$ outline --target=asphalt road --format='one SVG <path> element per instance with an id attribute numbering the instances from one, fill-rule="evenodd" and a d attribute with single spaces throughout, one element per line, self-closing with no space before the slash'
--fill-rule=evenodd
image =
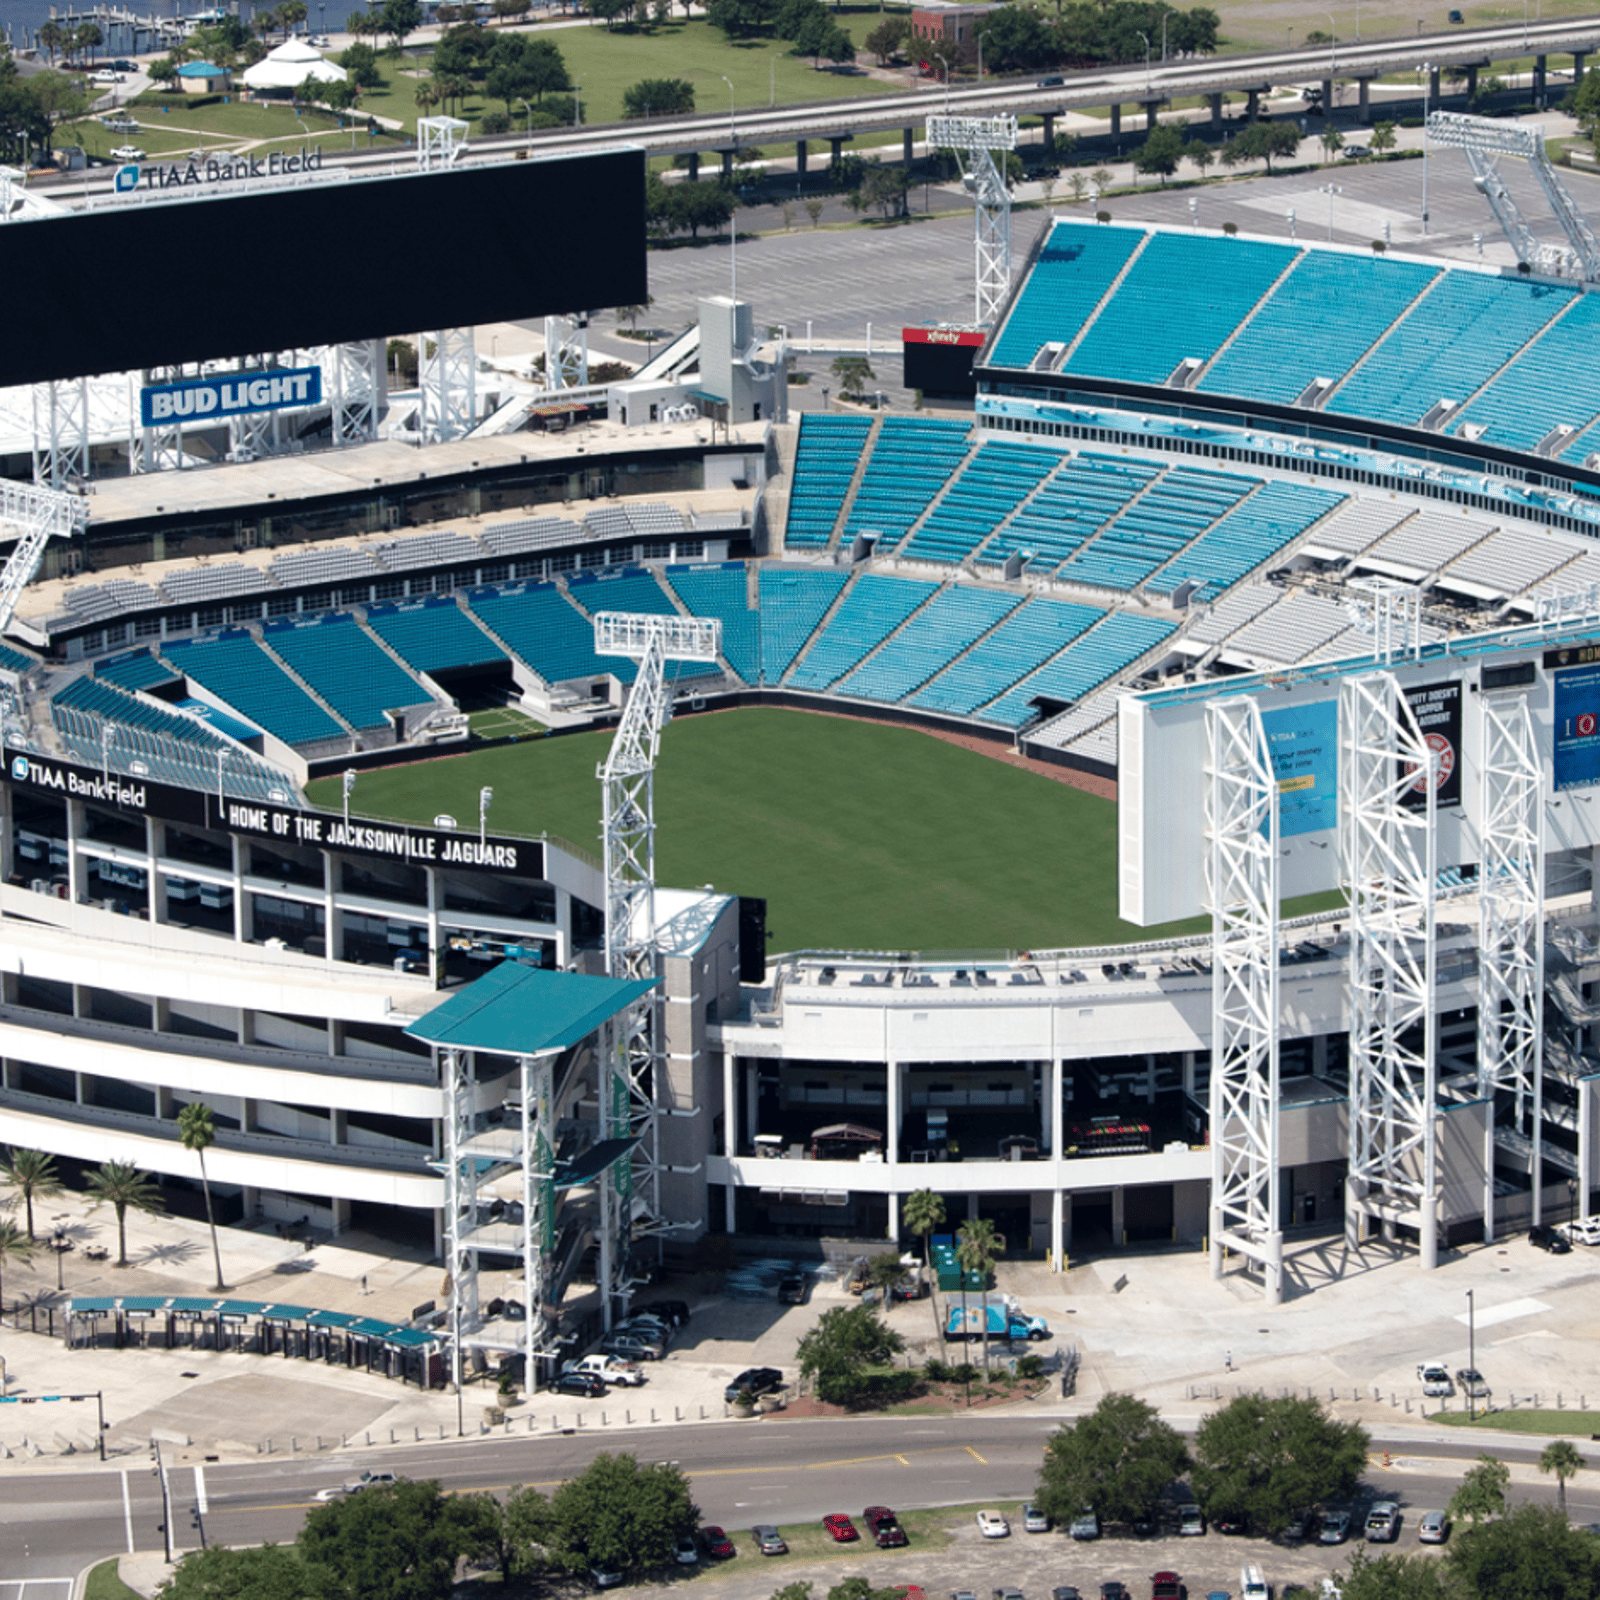
<path id="1" fill-rule="evenodd" d="M 1042 1448 L 1054 1424 L 1041 1417 L 1012 1415 L 965 1418 L 749 1422 L 630 1435 L 627 1446 L 645 1460 L 675 1460 L 689 1473 L 706 1519 L 738 1530 L 760 1521 L 803 1523 L 829 1511 L 883 1502 L 909 1509 L 986 1501 L 1018 1503 L 1032 1493 Z M 154 1469 L 141 1464 L 120 1469 L 19 1473 L 7 1483 L 0 1521 L 0 1600 L 65 1600 L 35 1586 L 111 1554 L 162 1548 L 162 1501 Z M 358 1468 L 325 1460 L 169 1468 L 175 1542 L 179 1549 L 198 1547 L 202 1537 L 236 1546 L 293 1539 L 319 1490 L 334 1489 Z M 362 1457 L 362 1464 L 415 1477 L 438 1477 L 449 1489 L 502 1491 L 527 1482 L 549 1490 L 615 1441 L 574 1436 L 422 1446 Z M 1413 1435 L 1375 1440 L 1369 1497 L 1396 1496 L 1413 1509 L 1445 1505 L 1457 1480 L 1435 1461 L 1472 1460 L 1478 1446 L 1464 1442 L 1422 1443 Z M 1588 1489 L 1580 1481 L 1569 1489 L 1569 1514 L 1577 1522 L 1600 1521 L 1600 1488 Z M 1540 1445 L 1507 1444 L 1494 1452 L 1507 1462 L 1536 1462 Z M 1382 1467 L 1384 1445 L 1417 1465 L 1409 1471 Z M 1553 1500 L 1554 1485 L 1519 1485 L 1518 1496 Z M 23 1580 L 29 1584 L 25 1596 L 6 1587 Z M 1415 1542 L 1412 1515 L 1403 1542 Z"/>

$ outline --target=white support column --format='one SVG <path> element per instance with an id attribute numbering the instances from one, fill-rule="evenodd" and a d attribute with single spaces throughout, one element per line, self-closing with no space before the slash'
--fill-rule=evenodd
<path id="1" fill-rule="evenodd" d="M 382 342 L 375 340 L 361 340 L 330 346 L 329 351 L 331 372 L 329 391 L 331 437 L 336 444 L 354 444 L 374 441 L 385 388 L 385 365 Z"/>
<path id="2" fill-rule="evenodd" d="M 1478 1037 L 1478 1094 L 1489 1102 L 1484 1155 L 1484 1239 L 1495 1241 L 1494 1195 L 1495 1105 L 1502 1097 L 1509 1102 L 1515 1126 L 1531 1143 L 1532 1222 L 1541 1222 L 1544 916 L 1543 777 L 1532 715 L 1525 696 L 1506 703 L 1480 694 L 1480 814 L 1478 823 L 1481 842 Z"/>
<path id="3" fill-rule="evenodd" d="M 477 1274 L 473 1255 L 463 1242 L 475 1219 L 475 1188 L 467 1180 L 464 1146 L 470 1136 L 472 1117 L 472 1074 L 470 1053 L 451 1048 L 445 1051 L 441 1062 L 444 1094 L 443 1156 L 445 1199 L 446 1262 L 450 1287 L 451 1381 L 458 1389 L 463 1380 L 463 1341 L 478 1328 Z"/>
<path id="4" fill-rule="evenodd" d="M 1240 1254 L 1260 1265 L 1268 1304 L 1281 1302 L 1283 1249 L 1279 1175 L 1278 937 L 1279 855 L 1278 794 L 1257 702 L 1241 697 L 1207 703 L 1208 771 L 1207 787 L 1208 885 L 1212 916 L 1212 1068 L 1210 1076 L 1210 1143 L 1212 1155 L 1210 1245 L 1212 1278 L 1223 1276 L 1226 1251 Z"/>
<path id="5" fill-rule="evenodd" d="M 891 1057 L 886 1064 L 886 1140 L 885 1161 L 892 1167 L 899 1162 L 901 1126 L 901 1101 L 902 1067 Z"/>
<path id="6" fill-rule="evenodd" d="M 550 390 L 563 390 L 587 386 L 589 382 L 587 336 L 589 317 L 587 312 L 563 316 L 546 317 L 544 324 L 545 356 L 545 387 Z"/>
<path id="7" fill-rule="evenodd" d="M 90 469 L 88 379 L 84 377 L 49 381 L 33 387 L 34 424 L 33 475 L 35 484 L 57 490 L 88 481 Z"/>
<path id="8" fill-rule="evenodd" d="M 447 442 L 465 436 L 476 424 L 476 360 L 472 328 L 450 328 L 435 331 L 424 338 L 433 340 L 432 354 L 424 353 L 421 375 L 422 435 L 425 443 Z"/>
<path id="9" fill-rule="evenodd" d="M 1350 1106 L 1346 1228 L 1350 1247 L 1359 1246 L 1362 1220 L 1416 1228 L 1422 1267 L 1437 1266 L 1438 1198 L 1436 1134 L 1437 1102 L 1436 925 L 1437 761 L 1393 675 L 1381 672 L 1343 682 L 1340 689 L 1340 831 L 1342 883 L 1350 906 Z"/>

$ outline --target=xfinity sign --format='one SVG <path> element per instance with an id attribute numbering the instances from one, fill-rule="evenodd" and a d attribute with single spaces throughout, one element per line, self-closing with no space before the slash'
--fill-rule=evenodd
<path id="1" fill-rule="evenodd" d="M 143 388 L 140 393 L 141 424 L 147 428 L 175 422 L 224 418 L 250 413 L 314 405 L 322 400 L 321 368 L 311 367 L 239 374 Z"/>

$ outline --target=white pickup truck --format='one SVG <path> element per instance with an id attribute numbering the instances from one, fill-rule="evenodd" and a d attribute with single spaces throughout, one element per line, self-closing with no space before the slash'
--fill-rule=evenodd
<path id="1" fill-rule="evenodd" d="M 641 1367 L 612 1355 L 595 1353 L 576 1361 L 570 1361 L 563 1364 L 563 1372 L 577 1371 L 593 1373 L 609 1384 L 625 1386 L 642 1386 L 647 1376 Z"/>

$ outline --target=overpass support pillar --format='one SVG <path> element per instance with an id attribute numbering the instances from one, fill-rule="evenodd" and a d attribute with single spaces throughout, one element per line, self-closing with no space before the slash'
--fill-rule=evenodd
<path id="1" fill-rule="evenodd" d="M 1161 99 L 1146 99 L 1143 104 L 1146 120 L 1145 126 L 1147 133 L 1157 125 L 1159 107 L 1165 102 Z"/>
<path id="2" fill-rule="evenodd" d="M 1331 116 L 1334 105 L 1335 85 L 1334 80 L 1330 77 L 1322 80 L 1322 104 L 1325 118 Z"/>
<path id="3" fill-rule="evenodd" d="M 719 152 L 721 157 L 722 177 L 725 181 L 732 181 L 735 151 L 731 148 Z"/>
<path id="4" fill-rule="evenodd" d="M 1469 101 L 1475 98 L 1477 93 L 1478 73 L 1478 66 L 1474 63 L 1469 63 L 1464 68 L 1466 76 L 1466 95 Z"/>
<path id="5" fill-rule="evenodd" d="M 803 180 L 807 172 L 808 142 L 804 139 L 796 141 L 796 172 L 799 179 Z"/>
<path id="6" fill-rule="evenodd" d="M 1126 1247 L 1125 1187 L 1119 1184 L 1114 1186 L 1111 1191 L 1111 1228 L 1113 1249 L 1119 1250 Z"/>
<path id="7" fill-rule="evenodd" d="M 1547 55 L 1540 54 L 1535 57 L 1533 79 L 1533 88 L 1534 100 L 1536 107 L 1543 105 L 1546 90 L 1547 72 Z"/>
<path id="8" fill-rule="evenodd" d="M 843 147 L 849 135 L 843 136 L 830 136 L 831 153 L 830 160 L 830 165 L 835 168 L 839 167 L 842 161 Z"/>
<path id="9" fill-rule="evenodd" d="M 1368 77 L 1358 78 L 1358 123 L 1364 126 L 1371 124 L 1371 110 L 1369 92 L 1370 84 L 1372 80 Z"/>
<path id="10" fill-rule="evenodd" d="M 1053 152 L 1055 135 L 1056 114 L 1052 112 L 1044 112 L 1042 116 L 1043 143 L 1047 152 Z"/>
<path id="11" fill-rule="evenodd" d="M 1572 56 L 1573 62 L 1573 82 L 1575 86 L 1582 81 L 1586 59 L 1588 52 L 1582 51 L 1574 51 Z"/>
<path id="12" fill-rule="evenodd" d="M 1113 138 L 1119 138 L 1121 133 L 1121 108 L 1119 103 L 1113 102 L 1110 107 L 1110 131 Z"/>
<path id="13" fill-rule="evenodd" d="M 699 180 L 700 157 L 699 152 L 689 152 L 687 158 L 687 173 L 689 182 L 695 182 Z"/>
<path id="14" fill-rule="evenodd" d="M 1430 100 L 1433 105 L 1437 105 L 1441 98 L 1441 69 L 1433 66 L 1430 70 Z"/>
<path id="15" fill-rule="evenodd" d="M 903 131 L 903 161 L 909 169 L 913 163 L 915 158 L 915 127 L 907 126 Z"/>
<path id="16" fill-rule="evenodd" d="M 1251 123 L 1258 119 L 1260 104 L 1260 91 L 1251 88 L 1247 93 L 1246 122 Z"/>
<path id="17" fill-rule="evenodd" d="M 1208 95 L 1211 115 L 1210 120 L 1211 126 L 1215 129 L 1220 129 L 1223 125 L 1223 103 L 1224 97 L 1222 93 L 1218 92 Z"/>

